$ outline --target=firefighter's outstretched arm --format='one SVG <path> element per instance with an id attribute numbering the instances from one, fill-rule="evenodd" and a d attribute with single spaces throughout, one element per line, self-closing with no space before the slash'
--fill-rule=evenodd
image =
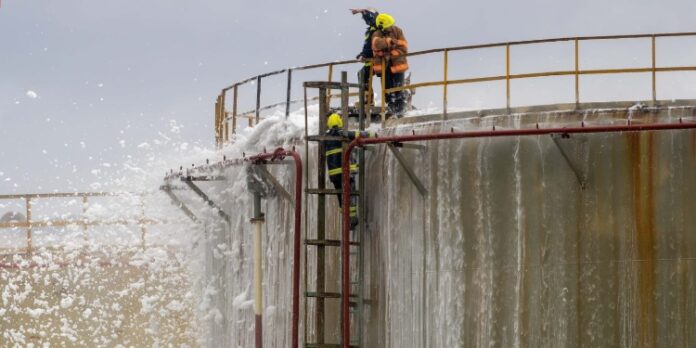
<path id="1" fill-rule="evenodd" d="M 376 133 L 372 131 L 351 131 L 343 130 L 342 132 L 342 136 L 352 140 L 359 137 L 366 138 L 372 138 L 376 137 Z"/>

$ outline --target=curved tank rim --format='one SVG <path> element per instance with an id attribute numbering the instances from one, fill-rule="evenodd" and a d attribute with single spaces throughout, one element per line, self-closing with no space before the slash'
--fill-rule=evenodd
<path id="1" fill-rule="evenodd" d="M 644 111 L 658 111 L 673 108 L 688 108 L 696 109 L 696 99 L 671 99 L 667 100 L 620 101 L 579 103 L 580 104 L 570 103 L 550 104 L 515 107 L 509 109 L 503 108 L 450 112 L 447 113 L 447 120 L 456 120 L 476 118 L 488 118 L 514 115 L 521 116 L 528 114 L 550 113 L 559 114 L 570 114 L 575 115 L 601 111 L 606 112 L 625 111 L 637 108 Z M 433 114 L 396 118 L 391 118 L 386 121 L 384 128 L 389 128 L 401 126 L 444 121 L 441 112 L 437 114 Z"/>

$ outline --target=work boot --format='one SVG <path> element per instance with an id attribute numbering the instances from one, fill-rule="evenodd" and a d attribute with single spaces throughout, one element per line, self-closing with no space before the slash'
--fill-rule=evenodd
<path id="1" fill-rule="evenodd" d="M 350 217 L 350 229 L 353 230 L 354 230 L 356 226 L 357 226 L 359 222 L 357 217 Z"/>
<path id="2" fill-rule="evenodd" d="M 388 106 L 387 111 L 387 115 L 393 116 L 397 118 L 402 118 L 405 112 L 405 105 L 401 102 L 395 102 L 389 105 Z"/>
<path id="3" fill-rule="evenodd" d="M 391 107 L 390 106 L 386 106 L 386 110 L 384 111 L 385 115 L 385 118 L 388 119 L 390 118 L 394 115 Z"/>

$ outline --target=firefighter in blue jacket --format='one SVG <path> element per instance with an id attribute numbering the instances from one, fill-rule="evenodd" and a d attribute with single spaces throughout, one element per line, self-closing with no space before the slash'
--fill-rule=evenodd
<path id="1" fill-rule="evenodd" d="M 342 189 L 342 141 L 338 140 L 329 140 L 325 142 L 326 159 L 327 163 L 329 178 L 335 189 Z M 331 113 L 327 120 L 327 136 L 338 136 L 353 140 L 357 137 L 375 137 L 374 133 L 362 131 L 349 131 L 343 130 L 343 122 L 341 116 L 336 113 Z M 351 230 L 358 224 L 357 213 L 357 197 L 351 194 L 350 207 L 350 218 Z M 355 175 L 358 170 L 358 166 L 351 157 L 350 172 L 350 191 L 355 191 Z M 339 207 L 342 207 L 342 194 L 337 194 Z"/>
<path id="2" fill-rule="evenodd" d="M 373 8 L 369 8 L 365 9 L 351 9 L 351 13 L 354 15 L 360 13 L 367 26 L 365 33 L 362 51 L 355 58 L 365 64 L 361 70 L 363 73 L 362 82 L 365 86 L 366 91 L 369 89 L 367 85 L 369 82 L 370 71 L 372 63 L 373 54 L 372 45 L 372 35 L 377 29 L 376 24 L 376 19 L 380 12 Z"/>

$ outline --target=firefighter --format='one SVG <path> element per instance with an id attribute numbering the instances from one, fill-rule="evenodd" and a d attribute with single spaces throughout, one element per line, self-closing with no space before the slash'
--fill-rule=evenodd
<path id="1" fill-rule="evenodd" d="M 326 160 L 328 170 L 329 178 L 335 189 L 342 189 L 342 145 L 342 141 L 338 140 L 329 140 L 325 142 Z M 349 131 L 343 130 L 343 122 L 341 117 L 338 113 L 333 113 L 328 116 L 327 123 L 327 130 L 326 134 L 329 136 L 338 136 L 353 140 L 358 137 L 375 137 L 374 132 L 356 131 Z M 351 230 L 358 224 L 357 214 L 357 197 L 352 195 L 349 203 L 350 205 L 350 220 Z M 358 170 L 358 164 L 351 157 L 350 172 L 350 191 L 355 191 L 355 176 Z M 337 195 L 339 207 L 342 207 L 342 194 Z"/>
<path id="2" fill-rule="evenodd" d="M 372 34 L 377 30 L 375 22 L 379 12 L 373 8 L 369 8 L 365 9 L 349 9 L 353 15 L 360 13 L 367 26 L 365 32 L 362 50 L 356 57 L 356 59 L 364 63 L 362 70 L 362 82 L 365 86 L 365 91 L 369 90 L 368 86 L 370 75 L 370 71 L 372 63 L 373 52 L 372 51 L 371 42 Z"/>
<path id="3" fill-rule="evenodd" d="M 391 15 L 385 13 L 381 13 L 376 17 L 375 24 L 377 30 L 372 34 L 371 45 L 373 53 L 373 72 L 385 79 L 385 88 L 389 89 L 391 88 L 403 86 L 404 82 L 404 74 L 408 69 L 408 64 L 405 56 L 408 52 L 408 43 L 402 31 L 398 26 L 394 25 L 395 21 Z M 398 117 L 402 116 L 406 109 L 406 94 L 403 90 L 387 94 L 386 99 L 388 105 L 389 113 Z M 386 66 L 382 67 L 382 59 L 385 59 Z"/>

